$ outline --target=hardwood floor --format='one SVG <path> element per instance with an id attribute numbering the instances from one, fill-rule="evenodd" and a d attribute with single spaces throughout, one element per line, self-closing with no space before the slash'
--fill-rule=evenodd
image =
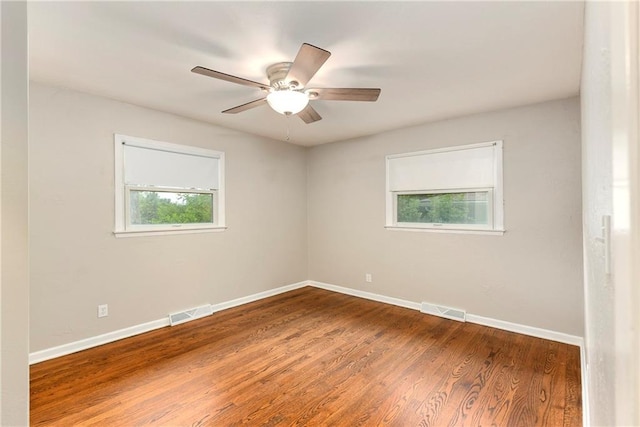
<path id="1" fill-rule="evenodd" d="M 411 310 L 308 287 L 217 313 L 207 318 L 155 331 L 31 366 L 31 421 L 33 425 L 87 425 L 126 426 L 151 424 L 164 426 L 303 425 L 357 426 L 361 425 L 426 426 L 581 426 L 581 383 L 578 347 L 471 324 L 446 320 Z"/>

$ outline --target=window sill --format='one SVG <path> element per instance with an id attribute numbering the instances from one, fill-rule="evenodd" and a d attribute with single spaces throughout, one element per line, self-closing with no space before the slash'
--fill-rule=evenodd
<path id="1" fill-rule="evenodd" d="M 386 225 L 385 229 L 393 231 L 427 232 L 432 233 L 440 233 L 463 234 L 495 235 L 503 235 L 505 232 L 505 230 L 492 230 L 470 229 L 449 229 L 440 227 L 436 228 L 418 227 L 399 226 L 395 226 Z"/>
<path id="2" fill-rule="evenodd" d="M 138 230 L 116 231 L 113 233 L 116 238 L 142 237 L 147 236 L 169 235 L 186 234 L 206 233 L 217 232 L 222 232 L 226 230 L 227 226 L 221 226 L 219 227 L 188 228 L 176 229 L 154 230 Z"/>

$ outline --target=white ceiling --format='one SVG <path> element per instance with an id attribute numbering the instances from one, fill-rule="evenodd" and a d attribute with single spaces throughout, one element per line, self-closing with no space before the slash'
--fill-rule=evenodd
<path id="1" fill-rule="evenodd" d="M 582 49 L 583 2 L 59 2 L 29 2 L 30 79 L 128 102 L 280 140 L 290 131 L 291 142 L 307 146 L 346 139 L 440 119 L 576 95 L 579 90 Z M 333 54 L 307 87 L 382 87 L 379 102 L 311 101 L 324 120 L 307 125 L 296 117 L 286 118 L 264 106 L 235 115 L 219 113 L 223 110 L 264 96 L 259 90 L 191 73 L 190 68 L 199 65 L 252 80 L 268 82 L 264 70 L 271 63 L 293 60 L 303 41 L 327 49 Z"/>

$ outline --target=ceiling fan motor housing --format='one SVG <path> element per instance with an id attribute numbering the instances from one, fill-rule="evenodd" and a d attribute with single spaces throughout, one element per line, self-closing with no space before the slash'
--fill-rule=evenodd
<path id="1" fill-rule="evenodd" d="M 286 81 L 286 78 L 293 63 L 291 62 L 280 62 L 270 65 L 266 70 L 267 76 L 270 82 L 271 87 L 272 87 L 276 90 L 285 90 L 290 89 L 292 90 L 299 89 L 299 83 L 296 81 Z"/>

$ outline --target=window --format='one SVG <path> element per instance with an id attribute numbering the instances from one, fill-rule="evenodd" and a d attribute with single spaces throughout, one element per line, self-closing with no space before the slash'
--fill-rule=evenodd
<path id="1" fill-rule="evenodd" d="M 213 231 L 224 229 L 224 153 L 205 149 L 137 138 L 123 135 L 115 135 L 116 182 L 115 188 L 116 222 L 115 229 L 116 235 L 123 234 L 139 235 L 164 233 Z"/>
<path id="2" fill-rule="evenodd" d="M 502 141 L 492 142 L 386 156 L 387 180 L 386 227 L 391 228 L 423 230 L 435 230 L 503 233 L 502 166 Z"/>

